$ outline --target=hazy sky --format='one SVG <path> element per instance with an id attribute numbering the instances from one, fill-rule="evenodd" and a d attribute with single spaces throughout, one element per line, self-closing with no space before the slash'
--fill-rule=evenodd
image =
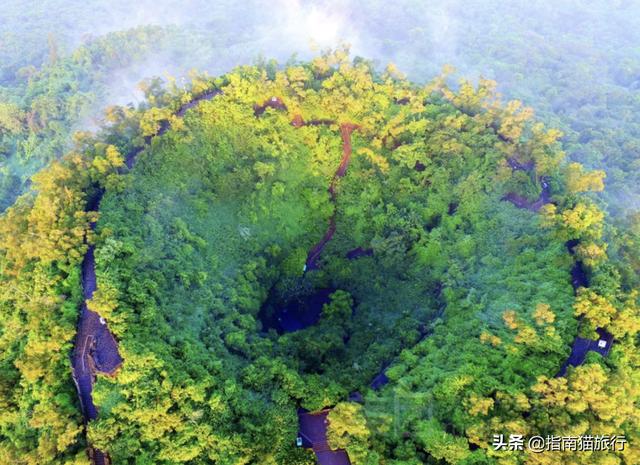
<path id="1" fill-rule="evenodd" d="M 77 46 L 109 33 L 147 25 L 158 25 L 173 31 L 170 40 L 151 49 L 132 66 L 119 69 L 108 77 L 109 87 L 102 104 L 135 102 L 141 98 L 135 84 L 147 76 L 170 74 L 178 77 L 195 68 L 215 75 L 262 57 L 284 61 L 292 57 L 305 58 L 347 42 L 354 54 L 370 59 L 382 66 L 392 61 L 414 81 L 429 81 L 446 64 L 453 64 L 461 74 L 473 79 L 481 75 L 498 81 L 500 91 L 534 106 L 539 116 L 552 124 L 577 131 L 575 137 L 590 138 L 596 131 L 616 131 L 623 120 L 626 132 L 632 131 L 639 111 L 637 97 L 640 87 L 640 0 L 421 0 L 331 0 L 315 1 L 293 0 L 135 0 L 4 0 L 0 12 L 0 82 L 10 82 L 21 65 L 46 63 L 50 38 L 55 41 L 63 53 L 71 53 Z M 571 155 L 591 166 L 605 166 L 609 152 L 627 150 L 621 137 L 617 147 L 592 146 L 589 153 L 578 150 Z M 597 127 L 586 127 L 582 121 L 599 121 Z M 594 112 L 612 112 L 599 119 Z"/>

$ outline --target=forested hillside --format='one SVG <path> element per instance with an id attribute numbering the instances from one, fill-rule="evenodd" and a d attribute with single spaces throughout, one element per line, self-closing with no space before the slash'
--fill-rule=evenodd
<path id="1" fill-rule="evenodd" d="M 323 1 L 89 0 L 7 0 L 0 11 L 0 463 L 38 465 L 263 465 L 360 465 L 639 465 L 640 381 L 638 342 L 640 327 L 640 6 L 629 0 L 535 0 Z M 615 435 L 626 447 L 532 452 L 525 438 L 595 438 Z M 496 446 L 496 437 L 524 436 L 522 451 Z"/>
<path id="2" fill-rule="evenodd" d="M 390 11 L 385 2 L 370 0 L 363 2 L 308 2 L 292 0 L 237 2 L 174 1 L 136 2 L 92 0 L 80 3 L 63 0 L 10 0 L 3 9 L 5 21 L 0 23 L 0 152 L 10 160 L 0 166 L 0 208 L 5 209 L 25 186 L 28 177 L 53 158 L 61 156 L 68 148 L 72 131 L 94 127 L 88 121 L 99 116 L 107 105 L 135 101 L 134 86 L 142 79 L 167 73 L 180 76 L 195 68 L 218 74 L 262 56 L 285 61 L 293 55 L 310 57 L 309 40 L 321 47 L 334 47 L 341 40 L 351 43 L 354 53 L 376 61 L 380 68 L 393 61 L 415 82 L 428 82 L 446 64 L 454 65 L 464 76 L 494 79 L 507 98 L 517 98 L 534 108 L 540 120 L 564 131 L 563 141 L 569 158 L 588 167 L 607 170 L 607 189 L 601 197 L 608 211 L 621 218 L 638 210 L 639 135 L 638 120 L 640 13 L 638 2 L 619 0 L 573 0 L 561 2 L 514 0 L 510 2 L 439 0 L 430 3 L 402 0 Z"/>
<path id="3" fill-rule="evenodd" d="M 499 102 L 492 80 L 450 88 L 445 74 L 424 87 L 407 82 L 393 67 L 378 75 L 368 63 L 338 52 L 280 69 L 274 66 L 246 66 L 215 79 L 198 77 L 188 92 L 178 86 L 148 88 L 147 103 L 138 110 L 115 106 L 108 114 L 109 125 L 97 136 L 80 136 L 73 151 L 34 177 L 34 188 L 5 213 L 0 224 L 2 239 L 2 350 L 0 456 L 5 463 L 86 463 L 86 441 L 117 464 L 314 463 L 313 455 L 295 446 L 298 407 L 314 411 L 334 405 L 329 435 L 332 447 L 346 449 L 353 464 L 396 463 L 637 463 L 636 448 L 575 456 L 556 453 L 495 452 L 491 445 L 492 434 L 624 434 L 632 446 L 636 442 L 638 397 L 636 337 L 639 326 L 637 295 L 608 258 L 603 240 L 604 214 L 586 193 L 602 190 L 604 175 L 565 161 L 556 130 L 543 127 L 520 102 Z M 124 363 L 113 375 L 98 374 L 93 396 L 99 414 L 84 433 L 68 362 L 82 293 L 81 260 L 94 244 L 97 290 L 87 304 L 107 322 Z M 564 377 L 556 378 L 577 333 L 591 338 L 596 327 L 612 332 L 617 342 L 608 359 L 594 354 Z M 291 331 L 281 321 L 317 316 Z M 369 386 L 383 369 L 390 382 L 380 389 Z M 586 278 L 577 284 L 574 275 L 577 265 Z"/>

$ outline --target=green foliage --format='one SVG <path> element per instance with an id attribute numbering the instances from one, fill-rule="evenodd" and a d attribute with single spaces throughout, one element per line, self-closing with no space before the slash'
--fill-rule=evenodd
<path id="1" fill-rule="evenodd" d="M 27 76 L 18 75 L 10 79 L 6 88 L 0 87 L 0 156 L 4 172 L 0 173 L 0 210 L 6 209 L 26 188 L 26 183 L 33 174 L 52 161 L 57 159 L 72 147 L 72 134 L 81 127 L 90 126 L 89 121 L 100 121 L 104 101 L 118 91 L 111 83 L 117 72 L 138 62 L 148 55 L 152 47 L 163 47 L 171 36 L 169 31 L 156 27 L 144 27 L 110 34 L 82 45 L 73 52 L 48 61 L 37 68 L 33 67 L 22 70 Z M 1 69 L 6 73 L 9 67 Z"/>
<path id="2" fill-rule="evenodd" d="M 336 405 L 330 412 L 328 416 L 329 426 L 327 435 L 329 444 L 332 449 L 343 449 L 347 451 L 350 461 L 354 465 L 373 465 L 379 462 L 379 457 L 371 451 L 371 446 L 369 442 L 370 432 L 366 424 L 363 408 L 360 404 L 342 402 Z"/>
<path id="3" fill-rule="evenodd" d="M 490 80 L 452 90 L 443 76 L 420 89 L 393 72 L 378 76 L 365 61 L 350 61 L 344 49 L 287 67 L 245 66 L 215 80 L 223 93 L 192 107 L 179 119 L 175 109 L 212 86 L 212 80 L 198 76 L 191 90 L 148 82 L 148 104 L 137 109 L 114 108 L 107 114 L 111 125 L 97 141 L 79 135 L 76 150 L 35 177 L 35 191 L 21 198 L 0 220 L 0 348 L 0 405 L 10 413 L 0 421 L 0 458 L 38 463 L 73 463 L 83 445 L 67 357 L 80 298 L 79 264 L 89 243 L 95 243 L 98 290 L 88 305 L 108 319 L 125 362 L 115 377 L 99 377 L 93 396 L 101 415 L 88 426 L 88 442 L 108 451 L 114 463 L 190 464 L 309 463 L 310 456 L 295 449 L 298 406 L 317 411 L 331 405 L 329 442 L 347 449 L 355 465 L 381 462 L 522 463 L 531 457 L 499 457 L 488 442 L 494 433 L 542 433 L 578 430 L 586 424 L 607 434 L 618 428 L 636 441 L 634 405 L 638 397 L 634 339 L 639 329 L 637 295 L 622 288 L 606 257 L 589 246 L 602 247 L 605 214 L 581 192 L 598 186 L 598 177 L 574 165 L 567 174 L 555 132 L 531 121 L 531 113 L 518 102 L 501 104 Z M 561 379 L 554 378 L 577 331 L 576 315 L 585 315 L 586 329 L 603 324 L 621 340 L 612 360 L 593 360 Z M 316 324 L 289 334 L 268 330 L 263 306 L 312 301 L 321 290 L 328 295 Z M 564 244 L 569 238 L 583 241 L 576 255 L 593 258 L 589 271 L 598 287 L 574 298 L 570 273 L 574 262 Z M 542 175 L 552 184 L 554 202 L 538 214 L 501 200 L 507 192 L 533 193 L 542 191 Z M 335 234 L 320 254 L 319 269 L 303 272 L 306 254 L 335 222 Z M 333 196 L 328 190 L 349 141 L 354 149 L 346 175 L 336 180 Z M 388 365 L 389 386 L 376 394 L 367 386 L 382 367 Z M 98 215 L 86 209 L 101 188 L 105 190 L 95 231 L 88 226 Z M 123 168 L 123 155 L 145 143 L 131 171 Z M 276 95 L 286 108 L 268 108 L 258 117 L 254 109 Z M 342 402 L 353 390 L 367 394 L 364 405 Z M 517 153 L 519 163 L 533 166 L 525 172 L 507 167 Z M 291 124 L 319 119 L 337 122 L 317 125 Z M 346 254 L 357 249 L 370 251 L 350 260 Z M 343 123 L 358 125 L 350 136 L 345 134 Z M 570 385 L 566 399 L 554 395 Z M 595 308 L 607 304 L 606 316 Z"/>

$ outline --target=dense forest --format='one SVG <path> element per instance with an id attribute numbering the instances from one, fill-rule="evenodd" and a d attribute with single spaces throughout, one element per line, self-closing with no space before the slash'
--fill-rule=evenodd
<path id="1" fill-rule="evenodd" d="M 123 0 L 74 2 L 65 0 L 8 0 L 2 10 L 6 20 L 0 23 L 0 128 L 0 151 L 11 160 L 0 166 L 0 208 L 5 209 L 24 188 L 29 176 L 53 158 L 60 156 L 68 149 L 71 132 L 93 126 L 107 104 L 134 102 L 139 96 L 132 92 L 138 81 L 156 75 L 184 76 L 192 69 L 208 70 L 214 76 L 237 66 L 273 56 L 284 62 L 294 55 L 312 58 L 308 45 L 309 36 L 317 47 L 334 47 L 341 38 L 352 44 L 353 52 L 375 61 L 380 69 L 392 61 L 415 82 L 426 83 L 446 64 L 453 64 L 460 73 L 475 80 L 480 76 L 497 81 L 499 91 L 509 98 L 519 99 L 535 109 L 539 119 L 563 131 L 563 142 L 569 158 L 592 169 L 604 169 L 608 174 L 606 191 L 600 197 L 606 210 L 618 217 L 627 217 L 638 209 L 639 110 L 640 68 L 637 49 L 640 38 L 638 3 L 626 0 L 569 0 L 561 2 L 516 0 L 505 2 L 490 0 L 435 0 L 428 5 L 416 0 L 401 0 L 391 12 L 384 1 L 371 0 L 363 2 L 328 0 L 319 3 L 290 0 L 235 2 L 224 0 L 212 4 L 203 0 L 175 0 L 128 2 Z"/>
<path id="2" fill-rule="evenodd" d="M 198 20 L 140 26 L 134 21 L 112 31 L 87 12 L 105 10 L 117 17 L 128 8 L 122 1 L 109 8 L 96 0 L 49 18 L 45 13 L 59 2 L 47 1 L 27 15 L 21 2 L 9 1 L 10 28 L 0 23 L 0 159 L 0 464 L 314 464 L 314 451 L 296 444 L 302 412 L 328 412 L 328 448 L 345 451 L 352 465 L 451 465 L 639 464 L 639 436 L 640 226 L 637 185 L 640 165 L 638 28 L 621 38 L 596 20 L 607 2 L 572 1 L 549 11 L 544 22 L 526 14 L 548 2 L 515 2 L 500 7 L 444 1 L 428 15 L 417 1 L 391 14 L 382 2 L 345 6 L 361 41 L 300 58 L 291 56 L 276 33 L 267 39 L 252 38 L 262 17 L 251 6 L 188 4 L 204 12 Z M 494 435 L 624 436 L 625 449 L 588 451 L 496 450 Z M 570 363 L 580 343 L 604 337 L 616 342 L 604 354 L 592 349 L 577 363 Z M 606 18 L 622 27 L 632 24 L 633 2 L 618 2 Z M 555 49 L 546 41 L 578 9 Z M 178 77 L 155 78 L 158 55 Z M 107 339 L 84 339 L 90 317 Z M 285 60 L 252 59 L 267 45 Z M 68 24 L 76 20 L 97 35 L 78 36 Z M 228 7 L 241 33 L 228 28 Z M 52 24 L 62 32 L 43 34 Z M 375 36 L 372 23 L 387 33 Z M 397 64 L 380 65 L 391 55 Z"/>

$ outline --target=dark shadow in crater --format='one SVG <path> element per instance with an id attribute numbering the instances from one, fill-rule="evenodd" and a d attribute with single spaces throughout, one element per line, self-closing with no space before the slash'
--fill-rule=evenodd
<path id="1" fill-rule="evenodd" d="M 319 320 L 321 316 L 323 306 L 331 301 L 329 296 L 337 289 L 329 288 L 323 288 L 314 290 L 311 294 L 297 296 L 284 302 L 273 287 L 269 296 L 259 312 L 258 317 L 262 324 L 263 331 L 267 332 L 272 328 L 279 334 L 294 332 L 316 324 Z"/>

